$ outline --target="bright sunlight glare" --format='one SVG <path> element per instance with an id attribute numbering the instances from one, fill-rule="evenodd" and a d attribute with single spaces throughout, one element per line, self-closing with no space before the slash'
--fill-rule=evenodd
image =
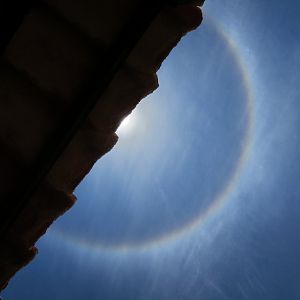
<path id="1" fill-rule="evenodd" d="M 133 114 L 129 114 L 126 118 L 125 117 L 118 128 L 116 132 L 118 134 L 124 134 L 128 133 L 133 130 L 136 124 L 135 124 L 136 122 L 135 118 Z"/>

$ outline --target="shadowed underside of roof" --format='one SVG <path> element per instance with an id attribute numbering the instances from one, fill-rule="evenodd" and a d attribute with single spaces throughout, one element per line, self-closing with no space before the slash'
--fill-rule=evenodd
<path id="1" fill-rule="evenodd" d="M 10 5 L 3 10 L 12 16 L 7 26 L 7 31 L 1 36 L 2 58 L 0 69 L 0 116 L 1 120 L 0 135 L 1 166 L 0 209 L 1 213 L 0 232 L 1 245 L 0 252 L 0 289 L 4 287 L 13 274 L 32 259 L 37 251 L 34 244 L 56 218 L 72 206 L 76 200 L 73 191 L 97 160 L 111 149 L 117 141 L 116 130 L 123 118 L 131 112 L 140 100 L 157 88 L 158 84 L 156 73 L 162 62 L 184 34 L 196 28 L 202 21 L 201 11 L 197 6 L 204 1 L 182 1 L 192 3 L 177 6 L 159 1 L 147 2 L 136 0 L 97 1 L 46 0 L 23 2 L 23 7 L 17 13 Z"/>

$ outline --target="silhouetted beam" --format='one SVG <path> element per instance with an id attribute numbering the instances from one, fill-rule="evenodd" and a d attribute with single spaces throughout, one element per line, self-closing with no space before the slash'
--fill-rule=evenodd
<path id="1" fill-rule="evenodd" d="M 44 180 L 55 163 L 69 144 L 74 136 L 84 123 L 98 101 L 101 101 L 101 97 L 119 69 L 124 63 L 130 53 L 146 31 L 152 22 L 163 8 L 167 6 L 193 2 L 195 1 L 155 0 L 157 1 L 142 1 L 140 6 L 133 15 L 128 24 L 124 28 L 115 42 L 108 50 L 101 64 L 95 67 L 95 71 L 92 75 L 90 80 L 74 102 L 73 107 L 51 139 L 45 146 L 31 168 L 24 173 L 23 184 L 11 195 L 11 199 L 7 199 L 9 204 L 8 211 L 2 213 L 3 225 L 0 229 L 0 235 L 3 236 L 9 229 L 21 213 L 36 190 Z M 31 4 L 35 1 L 30 1 L 26 3 Z M 28 9 L 27 5 L 24 10 Z"/>
<path id="2" fill-rule="evenodd" d="M 24 17 L 28 12 L 39 0 L 24 0 L 20 1 L 16 0 L 7 0 L 5 1 L 1 1 L 0 8 L 0 54 L 2 54 L 12 37 L 22 23 Z"/>

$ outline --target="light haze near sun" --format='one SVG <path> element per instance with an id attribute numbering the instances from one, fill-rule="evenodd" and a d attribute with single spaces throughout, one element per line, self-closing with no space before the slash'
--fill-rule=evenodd
<path id="1" fill-rule="evenodd" d="M 139 126 L 138 122 L 137 124 L 137 119 L 134 112 L 132 112 L 132 113 L 125 117 L 120 124 L 116 132 L 119 136 L 125 136 L 135 130 L 137 126 Z"/>

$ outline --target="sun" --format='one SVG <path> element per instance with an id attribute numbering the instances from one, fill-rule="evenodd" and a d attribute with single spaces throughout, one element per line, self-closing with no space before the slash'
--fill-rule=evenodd
<path id="1" fill-rule="evenodd" d="M 124 118 L 120 124 L 116 132 L 119 135 L 126 134 L 130 132 L 134 129 L 136 121 L 134 116 L 135 115 L 131 113 L 131 114 Z"/>

